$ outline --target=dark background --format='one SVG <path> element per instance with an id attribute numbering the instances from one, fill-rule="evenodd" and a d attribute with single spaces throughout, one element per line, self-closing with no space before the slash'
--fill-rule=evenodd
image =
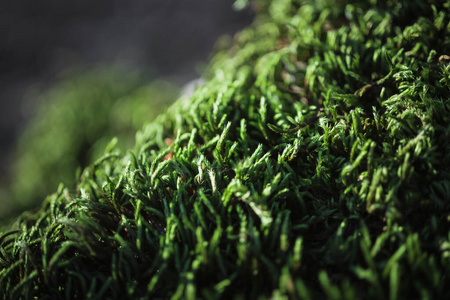
<path id="1" fill-rule="evenodd" d="M 251 22 L 253 15 L 250 10 L 238 11 L 232 10 L 233 0 L 57 0 L 1 0 L 0 5 L 0 171 L 4 176 L 8 165 L 16 138 L 25 124 L 32 118 L 33 110 L 25 107 L 25 98 L 31 87 L 49 88 L 55 83 L 60 73 L 70 68 L 79 70 L 93 68 L 99 65 L 119 64 L 142 72 L 150 72 L 155 76 L 164 78 L 181 85 L 199 76 L 196 70 L 199 63 L 206 62 L 218 37 L 225 34 L 233 34 Z"/>

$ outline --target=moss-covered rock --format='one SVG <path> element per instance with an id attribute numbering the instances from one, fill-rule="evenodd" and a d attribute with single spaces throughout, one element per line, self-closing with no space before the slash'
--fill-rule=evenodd
<path id="1" fill-rule="evenodd" d="M 77 191 L 72 192 L 62 187 L 47 199 L 40 213 L 17 220 L 13 231 L 4 234 L 0 240 L 0 289 L 5 298 L 156 298 L 194 298 L 391 299 L 450 299 L 450 159 L 449 131 L 450 126 L 450 34 L 450 1 L 277 1 L 255 1 L 259 14 L 253 26 L 239 33 L 229 51 L 216 55 L 208 72 L 209 80 L 192 96 L 178 101 L 162 116 L 138 133 L 135 150 L 122 156 L 111 147 L 79 176 Z"/>

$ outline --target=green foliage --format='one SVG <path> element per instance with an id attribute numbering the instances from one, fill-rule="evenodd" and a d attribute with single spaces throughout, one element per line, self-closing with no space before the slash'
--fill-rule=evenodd
<path id="1" fill-rule="evenodd" d="M 103 153 L 105 147 L 113 137 L 117 137 L 118 143 L 117 148 L 123 151 L 133 146 L 135 132 L 161 112 L 178 97 L 178 89 L 166 82 L 156 81 L 148 84 L 142 75 L 117 67 L 109 67 L 65 76 L 58 85 L 39 97 L 42 104 L 34 119 L 22 135 L 17 151 L 16 160 L 11 169 L 12 176 L 10 185 L 1 203 L 0 218 L 7 216 L 9 213 L 41 204 L 47 195 L 55 191 L 61 181 L 70 188 L 75 187 L 75 175 L 77 168 L 87 166 Z"/>
<path id="2" fill-rule="evenodd" d="M 82 298 L 227 299 L 231 298 L 318 299 L 449 299 L 450 267 L 450 138 L 450 67 L 447 55 L 450 51 L 450 2 L 418 1 L 278 1 L 256 2 L 260 10 L 254 25 L 238 34 L 230 51 L 216 55 L 208 71 L 209 81 L 189 98 L 180 99 L 169 110 L 136 134 L 136 150 L 121 157 L 110 146 L 103 156 L 83 171 L 73 192 L 61 185 L 58 192 L 48 197 L 39 213 L 19 219 L 11 231 L 4 233 L 0 240 L 0 290 L 5 298 Z"/>

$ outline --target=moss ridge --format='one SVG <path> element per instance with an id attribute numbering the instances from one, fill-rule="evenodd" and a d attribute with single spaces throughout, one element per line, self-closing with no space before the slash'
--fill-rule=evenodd
<path id="1" fill-rule="evenodd" d="M 446 55 L 450 53 L 450 2 L 400 1 L 374 1 L 258 1 L 254 3 L 260 10 L 254 25 L 238 34 L 231 49 L 215 56 L 208 71 L 209 81 L 188 99 L 180 99 L 162 116 L 137 133 L 135 150 L 122 156 L 109 146 L 104 155 L 81 174 L 76 192 L 70 193 L 63 186 L 47 199 L 40 213 L 18 220 L 15 230 L 4 234 L 0 240 L 0 291 L 6 298 L 174 298 L 245 298 L 354 299 L 449 298 L 450 267 L 450 179 L 449 112 L 450 66 Z"/>

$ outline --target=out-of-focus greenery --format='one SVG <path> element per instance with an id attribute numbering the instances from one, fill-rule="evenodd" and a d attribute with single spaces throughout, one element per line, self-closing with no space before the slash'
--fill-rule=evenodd
<path id="1" fill-rule="evenodd" d="M 134 133 L 160 113 L 179 96 L 179 89 L 174 85 L 162 80 L 150 81 L 140 73 L 117 67 L 104 67 L 93 70 L 64 75 L 56 86 L 31 100 L 41 103 L 39 108 L 20 138 L 12 166 L 8 185 L 3 187 L 0 203 L 0 218 L 27 208 L 41 205 L 42 201 L 62 183 L 71 188 L 75 188 L 76 170 L 87 166 L 103 153 L 107 144 L 117 136 L 117 149 L 125 150 L 134 146 Z"/>

